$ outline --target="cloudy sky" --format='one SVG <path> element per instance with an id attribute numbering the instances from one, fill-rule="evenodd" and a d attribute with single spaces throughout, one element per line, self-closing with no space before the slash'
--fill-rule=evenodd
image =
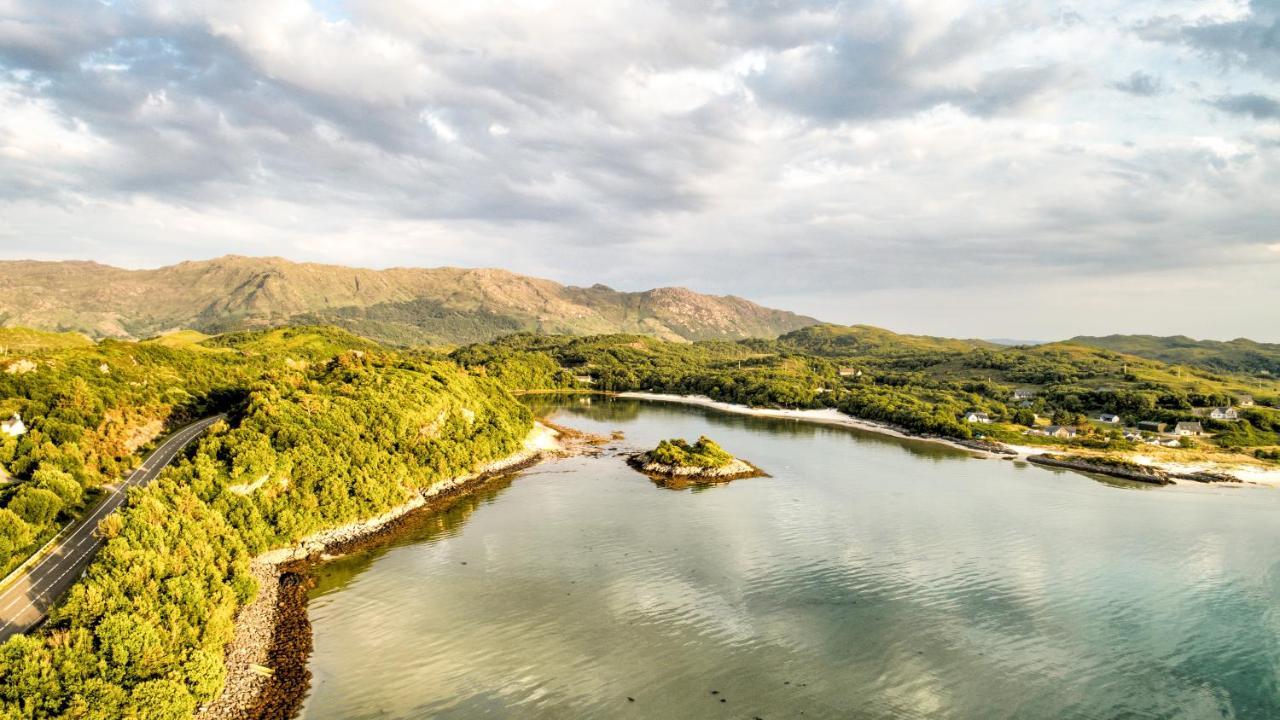
<path id="1" fill-rule="evenodd" d="M 1077 2 L 842 2 L 547 0 L 412 2 L 405 0 L 0 0 L 0 257 L 85 258 L 136 268 L 236 253 L 368 266 L 497 266 L 576 284 L 602 282 L 625 290 L 672 284 L 741 296 L 829 319 L 946 335 L 1046 339 L 1081 333 L 1140 332 L 1280 341 L 1280 1 L 1081 0 Z"/>

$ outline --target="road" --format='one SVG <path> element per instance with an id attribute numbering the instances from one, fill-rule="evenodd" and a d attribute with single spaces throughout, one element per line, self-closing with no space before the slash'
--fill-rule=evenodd
<path id="1" fill-rule="evenodd" d="M 43 620 L 51 607 L 80 577 L 104 542 L 95 533 L 100 521 L 118 508 L 127 498 L 127 489 L 145 485 L 157 476 L 177 455 L 188 444 L 224 415 L 216 415 L 185 426 L 162 441 L 131 475 L 95 507 L 91 513 L 55 538 L 56 545 L 41 559 L 28 567 L 0 593 L 0 643 L 17 634 L 23 633 Z"/>

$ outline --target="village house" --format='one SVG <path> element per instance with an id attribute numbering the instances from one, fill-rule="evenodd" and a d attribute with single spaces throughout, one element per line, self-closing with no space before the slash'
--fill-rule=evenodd
<path id="1" fill-rule="evenodd" d="M 1068 439 L 1074 438 L 1078 435 L 1076 428 L 1068 426 L 1052 425 L 1045 429 L 1046 434 L 1052 437 Z"/>
<path id="2" fill-rule="evenodd" d="M 861 371 L 851 367 L 840 367 L 838 371 L 839 377 L 859 377 L 863 374 Z"/>
<path id="3" fill-rule="evenodd" d="M 986 412 L 970 412 L 965 415 L 965 420 L 970 423 L 981 423 L 988 424 L 993 422 Z"/>
<path id="4" fill-rule="evenodd" d="M 1231 407 L 1215 407 L 1209 412 L 1208 417 L 1215 420 L 1229 420 L 1233 421 L 1239 419 L 1238 411 Z"/>
<path id="5" fill-rule="evenodd" d="M 1255 403 L 1254 399 L 1251 395 L 1246 394 L 1236 397 L 1236 404 L 1242 407 L 1253 407 Z"/>
<path id="6" fill-rule="evenodd" d="M 1189 422 L 1183 421 L 1176 424 L 1173 431 L 1175 435 L 1182 436 L 1198 436 L 1203 434 L 1203 428 L 1200 422 Z"/>
<path id="7" fill-rule="evenodd" d="M 595 379 L 589 375 L 575 375 L 574 378 L 577 382 L 590 385 L 595 383 Z"/>
<path id="8" fill-rule="evenodd" d="M 1165 423 L 1153 421 L 1142 421 L 1137 424 L 1138 430 L 1143 432 L 1162 433 L 1166 431 L 1167 426 Z"/>
<path id="9" fill-rule="evenodd" d="M 21 418 L 19 413 L 15 412 L 11 419 L 0 421 L 0 431 L 13 437 L 17 437 L 25 433 L 27 428 Z"/>
<path id="10" fill-rule="evenodd" d="M 1109 424 L 1117 424 L 1121 421 L 1118 415 L 1103 413 L 1096 418 L 1101 422 Z"/>
<path id="11" fill-rule="evenodd" d="M 1031 389 L 1020 388 L 1013 391 L 1013 400 L 1029 400 L 1035 398 L 1037 394 L 1035 390 Z"/>

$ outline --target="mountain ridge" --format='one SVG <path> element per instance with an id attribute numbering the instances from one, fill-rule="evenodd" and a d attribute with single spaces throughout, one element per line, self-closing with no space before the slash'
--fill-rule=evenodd
<path id="1" fill-rule="evenodd" d="M 673 340 L 732 339 L 775 336 L 819 322 L 814 318 L 765 307 L 733 295 L 713 296 L 674 286 L 628 293 L 600 285 L 577 287 L 496 268 L 389 268 L 380 270 L 315 263 L 298 263 L 283 258 L 230 255 L 210 260 L 187 261 L 154 269 L 131 270 L 89 261 L 0 261 L 0 326 L 22 326 L 54 331 L 77 331 L 93 337 L 141 338 L 181 328 L 213 333 L 283 325 L 329 323 L 383 342 L 402 344 L 476 342 L 518 331 L 576 334 L 632 332 Z"/>

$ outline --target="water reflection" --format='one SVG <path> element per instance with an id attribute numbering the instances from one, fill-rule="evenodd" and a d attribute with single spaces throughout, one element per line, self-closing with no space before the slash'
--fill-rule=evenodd
<path id="1" fill-rule="evenodd" d="M 303 713 L 307 718 L 636 717 L 1091 718 L 1273 717 L 1280 694 L 1280 530 L 1275 522 L 1280 494 L 1264 491 L 1119 493 L 1078 475 L 997 462 L 962 461 L 964 453 L 919 454 L 884 440 L 833 429 L 632 402 L 565 406 L 560 421 L 592 432 L 625 431 L 629 442 L 645 446 L 663 437 L 708 434 L 772 474 L 699 493 L 660 492 L 614 455 L 546 463 L 389 547 L 325 567 L 313 603 L 315 685 Z"/>

